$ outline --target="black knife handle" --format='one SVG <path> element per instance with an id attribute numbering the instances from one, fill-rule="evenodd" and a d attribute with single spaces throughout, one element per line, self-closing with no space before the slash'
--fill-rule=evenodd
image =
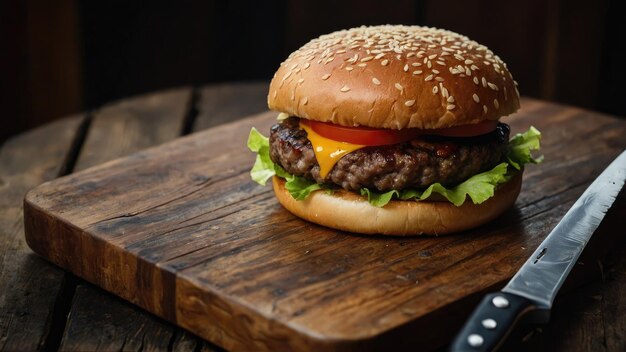
<path id="1" fill-rule="evenodd" d="M 520 318 L 528 313 L 537 309 L 533 302 L 523 297 L 508 293 L 500 292 L 486 295 L 468 319 L 465 324 L 452 343 L 449 351 L 492 351 L 497 349 L 506 338 L 514 326 Z"/>

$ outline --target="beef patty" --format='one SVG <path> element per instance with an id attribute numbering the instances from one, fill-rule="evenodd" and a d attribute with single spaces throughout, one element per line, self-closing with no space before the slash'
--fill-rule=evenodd
<path id="1" fill-rule="evenodd" d="M 462 138 L 434 136 L 426 136 L 406 142 L 392 145 L 366 147 L 352 152 L 341 158 L 325 178 L 320 177 L 320 169 L 311 144 L 305 131 L 299 127 L 299 118 L 291 117 L 272 127 L 270 137 L 270 155 L 273 162 L 281 166 L 289 173 L 322 183 L 334 184 L 348 190 L 357 192 L 364 187 L 381 192 L 411 188 L 424 188 L 438 182 L 444 185 L 452 185 L 463 181 L 473 175 L 490 169 L 499 163 L 505 155 L 509 137 L 509 126 L 500 122 L 493 132 L 476 137 Z"/>

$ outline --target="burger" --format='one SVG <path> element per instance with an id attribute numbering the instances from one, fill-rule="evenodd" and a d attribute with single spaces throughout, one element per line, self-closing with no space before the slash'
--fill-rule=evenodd
<path id="1" fill-rule="evenodd" d="M 530 151 L 539 148 L 540 133 L 534 127 L 509 139 L 510 127 L 498 120 L 519 110 L 519 96 L 517 85 L 504 62 L 486 47 L 466 37 L 447 30 L 417 26 L 385 25 L 342 30 L 312 40 L 294 52 L 282 63 L 271 81 L 268 97 L 269 108 L 278 112 L 277 122 L 271 129 L 268 138 L 253 128 L 248 139 L 248 147 L 258 155 L 251 171 L 252 179 L 264 185 L 271 177 L 276 198 L 288 211 L 301 218 L 328 227 L 356 233 L 393 235 L 446 234 L 474 228 L 493 219 L 513 205 L 520 191 L 524 164 L 540 162 L 540 158 L 533 158 Z"/>

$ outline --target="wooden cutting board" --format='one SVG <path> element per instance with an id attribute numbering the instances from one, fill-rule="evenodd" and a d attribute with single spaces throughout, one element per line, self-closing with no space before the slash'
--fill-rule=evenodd
<path id="1" fill-rule="evenodd" d="M 482 292 L 498 288 L 510 278 L 593 179 L 626 147 L 626 122 L 576 109 L 530 101 L 521 112 L 507 119 L 515 133 L 534 125 L 543 132 L 544 164 L 527 167 L 522 192 L 514 208 L 489 225 L 461 234 L 442 237 L 403 238 L 360 236 L 323 228 L 296 218 L 279 206 L 270 187 L 261 187 L 250 180 L 248 173 L 255 156 L 244 146 L 251 126 L 267 133 L 277 114 L 266 113 L 211 129 L 44 184 L 29 192 L 25 200 L 25 227 L 28 244 L 38 254 L 73 273 L 219 345 L 233 350 L 379 350 L 386 347 L 413 349 L 442 344 L 454 334 Z"/>

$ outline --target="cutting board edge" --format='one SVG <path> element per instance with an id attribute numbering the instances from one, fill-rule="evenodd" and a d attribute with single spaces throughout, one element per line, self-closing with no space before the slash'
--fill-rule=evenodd
<path id="1" fill-rule="evenodd" d="M 130 301 L 142 307 L 143 308 L 153 312 L 153 311 L 147 308 L 140 303 Z M 29 204 L 34 208 L 38 207 L 38 205 L 34 204 Z M 43 208 L 39 207 L 38 211 L 41 212 L 45 209 Z M 26 204 L 24 208 L 25 210 L 25 223 L 26 221 Z M 29 239 L 29 235 L 28 232 L 30 231 L 27 231 L 27 243 Z M 47 256 L 40 253 L 44 258 L 47 258 Z M 110 163 L 115 163 L 115 161 L 110 161 L 112 162 L 107 163 L 107 165 Z M 71 226 L 68 224 L 64 224 L 64 226 Z M 59 219 L 60 222 L 63 219 Z M 81 232 L 83 231 L 81 230 L 77 230 Z M 123 297 L 122 295 L 118 294 L 118 295 Z M 91 170 L 89 169 L 88 169 L 84 171 Z M 39 189 L 40 188 L 36 188 L 35 190 Z M 93 282 L 93 281 L 88 280 L 88 281 Z M 99 166 L 95 166 L 96 168 Z M 25 198 L 25 202 L 27 201 Z M 61 226 L 60 224 L 57 226 Z M 29 246 L 31 245 L 29 242 Z M 198 132 L 201 133 L 203 132 Z M 98 165 L 101 166 L 103 165 Z M 31 211 L 33 210 L 32 208 Z M 54 214 L 57 215 L 59 214 Z M 128 298 L 123 298 L 126 299 Z"/>
<path id="2" fill-rule="evenodd" d="M 128 263 L 132 260 L 138 263 L 143 259 L 132 253 L 126 252 L 111 243 L 102 240 L 83 231 L 57 214 L 46 214 L 35 198 L 37 188 L 27 193 L 24 202 L 25 237 L 28 245 L 35 253 L 50 262 L 97 286 L 170 322 L 178 325 L 206 339 L 229 349 L 242 349 L 289 350 L 295 348 L 312 351 L 363 350 L 374 350 L 387 340 L 385 336 L 401 335 L 401 330 L 423 325 L 423 318 L 433 315 L 437 316 L 443 314 L 461 301 L 466 301 L 471 295 L 445 305 L 423 316 L 416 317 L 400 325 L 374 333 L 352 337 L 318 335 L 312 332 L 255 311 L 244 304 L 222 297 L 212 290 L 207 291 L 205 286 L 201 287 L 193 280 L 155 263 L 147 263 L 171 275 L 174 282 L 169 284 L 169 290 L 177 297 L 169 307 L 163 304 L 163 299 L 142 298 L 132 294 L 140 290 L 123 286 L 126 277 L 139 276 L 142 264 L 138 264 L 131 269 L 131 274 L 103 276 L 97 271 L 84 270 L 86 266 L 80 259 L 86 257 L 80 250 L 86 241 L 93 241 L 84 247 L 101 248 L 101 253 L 114 254 L 119 257 L 118 262 Z M 46 233 L 54 231 L 70 234 L 57 243 L 48 242 Z M 168 289 L 162 275 L 148 284 L 161 288 L 163 293 Z M 104 258 L 104 254 L 90 253 L 90 262 L 100 263 Z M 222 319 L 222 325 L 217 318 L 219 310 L 231 313 L 230 319 Z M 203 314 L 204 319 L 186 319 L 190 314 Z M 191 297 L 208 296 L 209 299 L 189 301 Z M 62 249 L 63 257 L 55 255 L 55 250 Z M 228 331 L 242 332 L 236 336 L 230 335 Z M 218 309 L 210 314 L 204 314 L 211 309 Z M 261 339 L 253 338 L 254 335 L 266 337 Z M 198 307 L 199 302 L 205 302 L 203 307 Z M 253 325 L 245 327 L 251 320 Z M 208 308 L 207 302 L 211 302 L 212 306 Z M 451 336 L 446 333 L 442 338 Z M 221 337 L 228 334 L 228 338 Z M 482 291 L 473 294 L 479 295 Z"/>
<path id="3" fill-rule="evenodd" d="M 265 348 L 265 350 L 290 350 L 296 346 L 301 350 L 318 351 L 355 350 L 360 350 L 375 336 L 359 337 L 352 339 L 327 336 L 317 336 L 309 331 L 297 328 L 289 324 L 261 314 L 241 303 L 225 299 L 212 291 L 204 291 L 191 280 L 171 271 L 166 267 L 153 263 L 148 264 L 172 275 L 175 283 L 169 288 L 176 297 L 173 304 L 168 307 L 157 302 L 139 298 L 131 293 L 140 291 L 123 287 L 124 277 L 138 276 L 141 264 L 134 267 L 131 275 L 119 275 L 103 276 L 97 271 L 84 270 L 86 265 L 80 258 L 90 257 L 90 262 L 99 263 L 104 255 L 93 254 L 86 256 L 79 250 L 84 247 L 102 247 L 102 253 L 116 252 L 120 256 L 119 262 L 129 262 L 129 258 L 139 262 L 143 259 L 132 253 L 122 251 L 121 248 L 87 233 L 57 214 L 48 215 L 35 199 L 38 187 L 27 193 L 24 199 L 24 212 L 25 238 L 28 245 L 37 255 L 71 273 L 135 305 L 172 323 L 182 327 L 208 340 L 230 349 Z M 264 329 L 268 334 L 259 333 L 258 329 L 246 329 L 246 335 L 230 336 L 225 340 L 218 337 L 228 333 L 225 329 L 209 331 L 206 327 L 220 327 L 210 321 L 216 316 L 204 315 L 210 319 L 193 324 L 187 319 L 180 318 L 194 310 L 185 310 L 178 293 L 183 288 L 196 287 L 198 293 L 208 294 L 217 298 L 241 319 L 256 317 L 255 322 L 260 323 L 269 322 Z M 254 339 L 252 333 L 264 336 L 274 336 L 278 328 L 283 335 L 293 337 L 284 344 L 280 340 Z M 55 243 L 48 241 L 46 237 L 47 232 L 62 232 L 70 235 Z M 163 287 L 164 282 L 151 282 L 152 285 Z M 59 253 L 64 253 L 63 257 L 55 255 L 55 250 L 62 249 Z M 93 241 L 89 245 L 83 246 L 84 241 Z M 232 331 L 241 331 L 241 329 L 229 330 Z"/>

